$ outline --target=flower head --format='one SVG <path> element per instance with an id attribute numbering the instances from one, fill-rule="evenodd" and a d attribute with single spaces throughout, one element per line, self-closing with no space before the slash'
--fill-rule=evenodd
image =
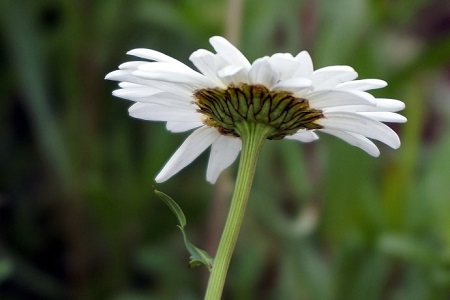
<path id="1" fill-rule="evenodd" d="M 196 71 L 177 60 L 154 50 L 140 49 L 130 50 L 128 54 L 151 61 L 131 61 L 120 65 L 119 69 L 108 74 L 105 79 L 120 81 L 120 89 L 114 91 L 113 95 L 136 102 L 128 109 L 131 116 L 142 119 L 156 121 L 165 121 L 168 131 L 181 132 L 195 129 L 170 159 L 156 178 L 157 182 L 165 181 L 188 165 L 211 145 L 211 149 L 207 171 L 207 181 L 214 183 L 222 171 L 233 163 L 240 151 L 242 145 L 237 124 L 244 122 L 261 123 L 271 128 L 268 139 L 291 139 L 303 142 L 318 140 L 317 131 L 333 135 L 375 156 L 379 156 L 379 148 L 368 138 L 378 140 L 393 148 L 401 146 L 398 135 L 383 122 L 406 122 L 406 118 L 396 113 L 405 107 L 404 103 L 395 99 L 376 98 L 366 91 L 386 87 L 386 82 L 376 79 L 356 80 L 358 74 L 350 66 L 331 66 L 314 70 L 311 58 L 305 50 L 294 56 L 285 52 L 259 58 L 251 64 L 242 53 L 224 38 L 216 36 L 209 40 L 216 53 L 201 49 L 196 51 L 190 56 L 190 60 L 200 72 Z"/>

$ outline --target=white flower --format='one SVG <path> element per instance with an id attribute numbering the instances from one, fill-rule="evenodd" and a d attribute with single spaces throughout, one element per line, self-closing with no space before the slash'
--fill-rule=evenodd
<path id="1" fill-rule="evenodd" d="M 241 140 L 234 128 L 234 123 L 244 121 L 261 122 L 275 127 L 274 139 L 284 138 L 307 142 L 319 139 L 315 132 L 324 132 L 335 136 L 375 156 L 379 156 L 379 148 L 368 138 L 378 140 L 393 148 L 400 147 L 400 140 L 396 133 L 382 122 L 406 122 L 406 118 L 396 113 L 405 107 L 404 103 L 398 100 L 374 97 L 365 91 L 386 87 L 386 82 L 376 79 L 356 80 L 357 74 L 350 66 L 331 66 L 314 70 L 311 58 L 305 50 L 294 57 L 286 52 L 260 58 L 250 63 L 242 53 L 224 38 L 216 36 L 209 39 L 216 53 L 201 49 L 196 51 L 190 56 L 190 60 L 200 72 L 195 71 L 179 61 L 157 51 L 146 49 L 132 49 L 128 54 L 151 61 L 131 61 L 120 65 L 119 69 L 108 74 L 105 79 L 120 81 L 120 89 L 114 91 L 113 95 L 136 102 L 128 110 L 132 117 L 154 121 L 165 121 L 168 130 L 175 132 L 194 131 L 174 154 L 156 178 L 157 183 L 165 181 L 188 165 L 211 145 L 211 149 L 207 171 L 207 181 L 214 183 L 222 171 L 233 163 L 241 150 Z"/>

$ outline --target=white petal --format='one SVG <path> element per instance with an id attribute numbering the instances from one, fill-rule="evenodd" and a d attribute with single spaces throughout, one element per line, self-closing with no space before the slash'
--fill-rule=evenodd
<path id="1" fill-rule="evenodd" d="M 309 79 L 301 77 L 296 77 L 298 78 L 291 78 L 284 80 L 282 80 L 276 84 L 272 87 L 272 90 L 279 90 L 290 91 L 296 93 L 298 97 L 298 95 L 303 95 L 311 91 L 313 87 L 312 85 L 312 81 Z"/>
<path id="2" fill-rule="evenodd" d="M 202 124 L 204 123 L 198 121 L 196 122 L 182 122 L 170 121 L 166 123 L 166 129 L 172 132 L 184 132 L 192 129 L 197 128 L 205 124 Z"/>
<path id="3" fill-rule="evenodd" d="M 204 126 L 198 129 L 191 134 L 169 160 L 164 167 L 160 172 L 154 180 L 159 183 L 165 181 L 177 173 L 188 165 L 210 146 L 211 144 L 215 142 L 220 135 L 216 129 L 211 127 Z"/>
<path id="4" fill-rule="evenodd" d="M 358 75 L 354 70 L 354 69 L 348 66 L 331 66 L 325 67 L 314 71 L 312 75 L 312 79 L 314 86 L 316 90 L 321 89 L 328 89 L 335 88 L 339 84 L 347 81 L 354 80 Z"/>
<path id="5" fill-rule="evenodd" d="M 146 103 L 135 103 L 129 108 L 129 112 L 130 116 L 141 119 L 155 121 L 167 121 L 190 122 L 197 122 L 201 121 L 202 115 L 193 109 L 185 109 L 177 107 L 170 107 L 156 104 Z"/>
<path id="6" fill-rule="evenodd" d="M 380 111 L 384 110 L 379 108 L 374 105 L 342 105 L 344 106 L 340 106 L 332 107 L 324 109 L 325 112 L 365 112 Z"/>
<path id="7" fill-rule="evenodd" d="M 124 70 L 116 70 L 107 74 L 104 79 L 108 80 L 123 81 L 128 81 L 126 80 L 122 80 L 123 77 L 131 74 L 132 73 Z"/>
<path id="8" fill-rule="evenodd" d="M 341 83 L 337 85 L 337 88 L 342 89 L 356 90 L 365 91 L 369 90 L 382 88 L 387 86 L 387 82 L 384 81 L 379 79 L 365 79 L 361 80 L 355 80 Z"/>
<path id="9" fill-rule="evenodd" d="M 124 70 L 134 70 L 139 69 L 137 68 L 143 64 L 145 64 L 149 62 L 137 61 L 128 61 L 130 62 L 121 63 L 123 64 L 119 65 L 119 69 Z"/>
<path id="10" fill-rule="evenodd" d="M 210 43 L 219 55 L 229 63 L 232 65 L 240 66 L 248 69 L 251 66 L 250 63 L 244 55 L 233 45 L 229 41 L 222 37 L 218 36 L 215 36 L 209 39 Z"/>
<path id="11" fill-rule="evenodd" d="M 362 135 L 350 132 L 331 129 L 318 129 L 322 132 L 335 136 L 352 145 L 360 148 L 372 156 L 377 157 L 380 155 L 380 151 L 374 143 Z"/>
<path id="12" fill-rule="evenodd" d="M 225 85 L 238 85 L 242 83 L 248 83 L 248 70 L 242 67 L 236 66 L 227 66 L 218 71 L 218 76 Z"/>
<path id="13" fill-rule="evenodd" d="M 180 67 L 178 65 L 166 63 L 160 63 L 157 62 L 140 65 L 137 71 L 132 72 L 131 74 L 145 79 L 158 80 L 170 82 L 174 82 L 188 84 L 192 84 L 201 87 L 212 87 L 216 86 L 216 84 L 203 75 L 193 70 Z"/>
<path id="14" fill-rule="evenodd" d="M 142 58 L 159 62 L 164 62 L 174 64 L 185 67 L 186 68 L 190 68 L 181 62 L 169 56 L 158 51 L 156 51 L 151 49 L 137 48 L 139 49 L 134 49 L 127 52 L 127 54 Z"/>
<path id="15" fill-rule="evenodd" d="M 267 57 L 263 57 L 265 58 L 260 58 L 255 61 L 252 65 L 249 71 L 248 75 L 250 84 L 260 84 L 265 86 L 269 88 L 273 86 L 279 79 L 279 74 L 274 71 L 271 66 L 269 62 Z"/>
<path id="16" fill-rule="evenodd" d="M 404 123 L 408 120 L 405 117 L 399 114 L 391 112 L 360 112 L 359 114 L 370 118 L 377 121 L 384 122 Z"/>
<path id="17" fill-rule="evenodd" d="M 311 78 L 311 77 L 313 73 L 313 63 L 311 57 L 307 51 L 301 51 L 295 58 L 295 59 L 299 64 L 299 65 L 292 77 L 302 77 Z"/>
<path id="18" fill-rule="evenodd" d="M 140 98 L 150 96 L 163 92 L 162 90 L 152 87 L 145 87 L 140 87 L 130 88 L 126 88 L 115 90 L 112 93 L 114 96 L 130 100 L 135 100 L 133 99 Z"/>
<path id="19" fill-rule="evenodd" d="M 333 129 L 360 134 L 369 138 L 375 139 L 380 141 L 395 149 L 400 148 L 400 140 L 397 134 L 390 128 L 386 125 L 382 123 L 356 113 L 342 112 L 331 112 L 325 114 L 325 117 L 314 122 L 321 125 L 326 129 Z"/>
<path id="20" fill-rule="evenodd" d="M 223 85 L 217 74 L 219 70 L 223 68 L 227 63 L 219 56 L 214 54 L 209 51 L 203 49 L 199 49 L 191 54 L 190 59 L 199 71 L 207 77 L 212 80 L 218 85 Z"/>
<path id="21" fill-rule="evenodd" d="M 375 104 L 371 105 L 346 105 L 334 107 L 326 108 L 325 111 L 328 112 L 336 111 L 359 112 L 395 112 L 401 110 L 405 107 L 404 103 L 398 100 L 388 99 L 375 99 Z"/>
<path id="22" fill-rule="evenodd" d="M 207 173 L 207 180 L 211 183 L 215 183 L 217 179 L 221 172 L 232 164 L 236 159 L 242 147 L 242 143 L 240 139 L 221 135 L 212 145 L 208 164 Z"/>
<path id="23" fill-rule="evenodd" d="M 124 88 L 142 88 L 146 87 L 146 86 L 139 84 L 127 82 L 119 82 L 119 87 Z"/>
<path id="24" fill-rule="evenodd" d="M 352 105 L 357 105 L 362 104 L 364 105 L 371 104 L 371 102 L 366 96 L 363 92 L 338 90 L 324 90 L 310 93 L 306 96 L 312 108 L 321 109 L 337 106 Z"/>
<path id="25" fill-rule="evenodd" d="M 309 130 L 301 130 L 292 135 L 286 136 L 285 139 L 298 140 L 296 141 L 305 142 L 311 142 L 317 140 L 319 137 L 313 131 Z"/>
<path id="26" fill-rule="evenodd" d="M 194 86 L 198 88 L 204 87 L 206 88 L 210 87 L 214 87 L 216 85 L 211 81 L 205 81 L 195 77 L 187 74 L 183 74 L 179 72 L 153 72 L 139 71 L 134 71 L 134 72 L 131 74 L 143 79 L 159 81 L 175 83 L 182 84 L 190 85 Z"/>
<path id="27" fill-rule="evenodd" d="M 156 94 L 152 96 L 130 99 L 133 101 L 158 105 L 176 109 L 186 109 L 190 111 L 196 111 L 198 107 L 187 99 L 182 98 L 176 95 L 164 92 L 162 93 Z"/>
<path id="28" fill-rule="evenodd" d="M 293 77 L 293 75 L 297 70 L 300 65 L 299 61 L 295 59 L 294 58 L 290 53 L 277 53 L 269 57 L 268 61 L 270 64 L 273 70 L 280 74 L 280 80 L 284 80 Z"/>
<path id="29" fill-rule="evenodd" d="M 116 70 L 106 75 L 105 79 L 126 82 L 143 85 L 160 89 L 169 92 L 178 94 L 182 96 L 188 96 L 192 94 L 196 88 L 189 85 L 181 85 L 178 83 L 167 82 L 155 80 L 150 80 L 141 78 L 133 75 L 133 71 L 123 70 Z"/>
<path id="30" fill-rule="evenodd" d="M 384 110 L 392 112 L 396 112 L 404 109 L 405 108 L 405 104 L 401 101 L 395 99 L 377 98 L 376 101 L 376 107 L 377 107 Z"/>

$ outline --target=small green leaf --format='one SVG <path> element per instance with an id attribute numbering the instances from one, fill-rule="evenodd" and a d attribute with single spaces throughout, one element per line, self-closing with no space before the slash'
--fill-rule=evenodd
<path id="1" fill-rule="evenodd" d="M 210 272 L 213 264 L 213 260 L 207 252 L 194 246 L 189 240 L 183 228 L 179 227 L 182 233 L 185 245 L 187 249 L 191 256 L 190 257 L 189 267 L 195 267 L 201 265 L 199 264 L 204 264 Z"/>
<path id="2" fill-rule="evenodd" d="M 208 270 L 211 271 L 213 263 L 213 258 L 211 258 L 207 252 L 194 246 L 189 240 L 186 233 L 184 229 L 187 223 L 185 216 L 182 210 L 178 204 L 169 196 L 164 193 L 159 191 L 155 189 L 154 191 L 157 196 L 167 205 L 176 216 L 179 222 L 178 226 L 181 231 L 185 245 L 190 255 L 190 260 L 189 265 L 191 268 L 196 267 L 200 265 L 205 265 Z"/>
<path id="3" fill-rule="evenodd" d="M 186 219 L 184 214 L 182 210 L 176 202 L 170 197 L 164 193 L 159 191 L 155 189 L 154 191 L 157 196 L 169 207 L 176 216 L 179 222 L 181 228 L 184 228 L 186 225 Z"/>

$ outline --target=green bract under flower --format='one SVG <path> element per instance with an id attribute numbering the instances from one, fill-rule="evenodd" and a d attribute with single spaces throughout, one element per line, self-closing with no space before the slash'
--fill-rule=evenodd
<path id="1" fill-rule="evenodd" d="M 230 135 L 239 137 L 240 133 L 236 131 L 236 123 L 245 122 L 252 122 L 264 124 L 273 128 L 273 132 L 267 139 L 281 139 L 288 135 L 292 135 L 302 129 L 306 130 L 319 129 L 323 127 L 313 121 L 323 117 L 321 110 L 310 108 L 307 100 L 300 98 L 294 96 L 292 92 L 280 91 L 271 91 L 263 85 L 253 85 L 243 84 L 237 87 L 231 86 L 225 89 L 217 88 L 202 89 L 195 92 L 194 96 L 196 99 L 195 103 L 199 106 L 199 110 L 204 116 L 203 121 L 205 125 L 217 128 L 221 134 Z"/>
<path id="2" fill-rule="evenodd" d="M 194 130 L 163 168 L 156 178 L 157 182 L 165 181 L 188 165 L 204 151 L 211 146 L 206 179 L 214 184 L 221 172 L 235 161 L 242 148 L 242 135 L 238 130 L 246 125 L 262 124 L 267 125 L 269 139 L 290 139 L 302 142 L 312 142 L 319 138 L 317 133 L 330 134 L 377 157 L 381 153 L 371 139 L 377 140 L 393 148 L 401 147 L 399 136 L 383 122 L 406 123 L 406 118 L 396 112 L 405 108 L 404 103 L 396 99 L 376 98 L 367 91 L 384 87 L 388 84 L 380 79 L 355 80 L 359 76 L 352 67 L 338 65 L 325 67 L 314 70 L 311 56 L 305 50 L 294 56 L 288 53 L 279 53 L 259 58 L 250 63 L 242 53 L 224 38 L 216 36 L 209 40 L 216 53 L 203 49 L 196 50 L 190 57 L 198 72 L 179 61 L 155 50 L 145 49 L 134 49 L 127 53 L 148 61 L 131 61 L 120 65 L 119 69 L 108 74 L 106 78 L 119 81 L 120 88 L 112 93 L 116 96 L 136 102 L 129 109 L 130 115 L 141 119 L 166 122 L 167 129 L 173 132 L 182 132 Z"/>

